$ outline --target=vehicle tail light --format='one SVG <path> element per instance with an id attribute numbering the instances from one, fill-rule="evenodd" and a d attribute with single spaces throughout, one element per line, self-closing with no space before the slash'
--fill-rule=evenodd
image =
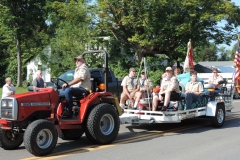
<path id="1" fill-rule="evenodd" d="M 105 90 L 105 84 L 101 83 L 99 86 L 99 88 L 101 91 Z"/>

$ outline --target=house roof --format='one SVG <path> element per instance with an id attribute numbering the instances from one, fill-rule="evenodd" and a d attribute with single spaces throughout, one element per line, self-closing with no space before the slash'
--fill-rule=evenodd
<path id="1" fill-rule="evenodd" d="M 233 61 L 208 61 L 204 62 L 198 62 L 198 64 L 199 64 L 206 67 L 211 69 L 213 68 L 217 68 L 219 72 L 224 73 L 231 73 L 235 71 L 234 65 Z"/>
<path id="2" fill-rule="evenodd" d="M 204 62 L 200 62 L 196 63 L 199 64 L 203 66 L 211 68 L 217 66 L 234 66 L 233 61 L 202 61 Z"/>

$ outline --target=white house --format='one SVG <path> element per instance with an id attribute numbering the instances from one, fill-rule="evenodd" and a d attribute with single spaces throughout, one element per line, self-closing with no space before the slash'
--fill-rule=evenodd
<path id="1" fill-rule="evenodd" d="M 50 82 L 51 78 L 50 72 L 50 68 L 46 65 L 48 64 L 42 64 L 42 62 L 39 56 L 36 56 L 27 63 L 27 82 L 28 80 L 31 84 L 32 82 L 32 80 L 36 77 L 36 73 L 38 69 L 42 70 L 42 77 L 45 82 Z M 50 56 L 51 50 L 51 48 L 49 47 L 47 47 L 41 52 L 46 53 L 46 55 Z"/>

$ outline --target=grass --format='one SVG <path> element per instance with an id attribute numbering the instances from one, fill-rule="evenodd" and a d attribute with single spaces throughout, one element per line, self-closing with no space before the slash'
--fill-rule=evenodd
<path id="1" fill-rule="evenodd" d="M 24 93 L 28 91 L 27 87 L 15 87 L 17 93 Z M 2 96 L 2 88 L 0 88 L 0 100 Z"/>

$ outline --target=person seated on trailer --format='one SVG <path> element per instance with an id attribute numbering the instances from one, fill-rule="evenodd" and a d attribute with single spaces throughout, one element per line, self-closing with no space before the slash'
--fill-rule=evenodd
<path id="1" fill-rule="evenodd" d="M 129 75 L 125 76 L 121 84 L 122 88 L 123 86 L 123 91 L 121 95 L 120 102 L 120 106 L 121 108 L 125 108 L 125 102 L 128 98 L 131 102 L 132 107 L 133 107 L 135 94 L 138 90 L 139 92 L 138 78 L 134 75 L 136 75 L 136 71 L 135 68 L 130 68 L 129 71 Z"/>
<path id="2" fill-rule="evenodd" d="M 219 93 L 222 87 L 222 84 L 217 84 L 221 81 L 223 81 L 223 77 L 222 76 L 218 74 L 218 69 L 217 68 L 213 68 L 212 71 L 213 75 L 210 76 L 208 82 L 208 84 L 214 84 L 215 89 L 214 92 L 215 93 Z"/>
<path id="3" fill-rule="evenodd" d="M 179 84 L 177 79 L 174 75 L 173 77 L 173 72 L 171 67 L 167 67 L 166 70 L 166 78 L 163 79 L 160 90 L 158 99 L 157 100 L 163 101 L 164 99 L 164 105 L 161 110 L 162 111 L 166 111 L 167 107 L 169 104 L 170 100 L 175 101 L 181 100 L 180 99 L 180 95 Z M 174 110 L 177 110 L 178 108 L 177 103 L 175 103 L 174 108 Z M 156 106 L 153 106 L 152 110 L 154 111 L 156 110 Z M 156 98 L 153 98 L 153 100 L 156 100 Z"/>
<path id="4" fill-rule="evenodd" d="M 145 70 L 142 70 L 141 73 L 141 78 L 139 79 L 139 83 L 140 91 L 136 92 L 135 99 L 136 97 L 135 102 L 133 108 L 136 109 L 140 100 L 140 99 L 149 97 L 147 95 L 147 94 L 151 94 L 152 86 L 152 81 L 150 80 L 145 72 Z"/>
<path id="5" fill-rule="evenodd" d="M 152 103 L 152 107 L 155 108 L 154 112 L 156 109 L 158 105 L 159 97 L 159 96 L 160 89 L 163 79 L 166 78 L 167 74 L 166 76 L 166 73 L 163 73 L 161 77 L 162 77 L 159 83 L 159 85 L 157 85 L 154 89 L 153 87 L 152 99 L 153 97 Z"/>
<path id="6" fill-rule="evenodd" d="M 175 68 L 174 71 L 174 76 L 176 76 L 180 74 L 181 74 L 181 72 L 180 68 Z"/>
<path id="7" fill-rule="evenodd" d="M 185 91 L 186 97 L 186 109 L 191 109 L 191 106 L 194 101 L 200 96 L 202 95 L 200 94 L 204 91 L 203 87 L 202 82 L 198 82 L 197 79 L 197 72 L 195 71 L 191 71 L 190 74 L 191 79 L 190 82 L 188 82 L 185 88 L 186 88 L 186 93 Z"/>

